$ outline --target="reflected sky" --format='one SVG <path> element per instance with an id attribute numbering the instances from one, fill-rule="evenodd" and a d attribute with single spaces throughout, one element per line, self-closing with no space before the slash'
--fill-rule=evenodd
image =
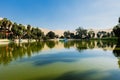
<path id="1" fill-rule="evenodd" d="M 119 65 L 120 67 L 119 52 L 120 52 L 119 49 L 120 49 L 119 44 L 118 44 L 115 42 L 110 42 L 110 43 L 106 41 L 74 41 L 63 43 L 65 42 L 50 42 L 28 43 L 15 44 L 2 45 L 0 46 L 0 50 L 3 52 L 0 52 L 0 79 L 3 80 L 50 80 L 119 80 L 120 76 L 120 70 Z"/>
<path id="2" fill-rule="evenodd" d="M 63 49 L 64 52 L 60 51 L 62 52 L 59 51 L 53 52 L 53 50 L 50 50 L 51 54 L 43 54 L 37 55 L 33 57 L 29 58 L 25 58 L 18 61 L 23 62 L 29 61 L 28 62 L 30 61 L 34 63 L 33 64 L 36 66 L 39 66 L 46 65 L 59 62 L 64 62 L 68 63 L 69 62 L 73 62 L 78 61 L 82 59 L 93 58 L 97 58 L 101 57 L 106 58 L 115 58 L 115 55 L 114 57 L 111 51 L 104 52 L 106 51 L 100 50 L 95 49 L 97 50 L 89 50 L 83 51 L 81 54 L 78 50 L 77 52 L 76 49 L 72 49 L 69 51 L 70 50 L 65 50 Z"/>

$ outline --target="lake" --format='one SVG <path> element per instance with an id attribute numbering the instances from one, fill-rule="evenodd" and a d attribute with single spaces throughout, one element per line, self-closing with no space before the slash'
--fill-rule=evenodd
<path id="1" fill-rule="evenodd" d="M 12 43 L 5 45 L 0 45 L 0 80 L 119 80 L 120 78 L 120 44 L 117 42 L 112 42 L 96 40 L 97 41 L 73 41 L 63 42 L 55 41 L 57 42 L 52 41 L 40 42 L 26 43 L 22 43 L 18 44 Z"/>

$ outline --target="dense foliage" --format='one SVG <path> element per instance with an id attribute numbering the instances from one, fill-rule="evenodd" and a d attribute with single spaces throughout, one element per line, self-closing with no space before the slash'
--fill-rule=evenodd
<path id="1" fill-rule="evenodd" d="M 74 39 L 89 39 L 93 38 L 91 39 L 96 38 L 110 38 L 116 36 L 116 37 L 120 37 L 120 24 L 116 25 L 113 29 L 113 31 L 112 32 L 98 31 L 97 33 L 92 30 L 88 30 L 81 27 L 79 27 L 74 31 L 76 32 L 65 31 L 62 36 L 54 34 L 56 33 L 52 31 L 49 31 L 45 36 L 44 32 L 41 31 L 38 27 L 34 27 L 30 25 L 29 24 L 25 26 L 26 25 L 14 23 L 7 19 L 8 18 L 2 18 L 4 19 L 0 20 L 0 38 L 3 39 L 10 39 L 12 40 L 17 39 L 21 40 L 19 39 L 26 39 L 30 40 L 31 39 L 35 39 L 37 41 L 49 39 L 61 38 Z M 119 23 L 120 23 L 120 19 L 119 18 Z"/>
<path id="2" fill-rule="evenodd" d="M 2 18 L 4 19 L 0 20 L 0 38 L 16 39 L 22 39 L 20 38 L 25 39 L 34 39 L 38 40 L 43 39 L 41 38 L 45 35 L 44 34 L 39 28 L 35 28 L 30 25 L 25 26 L 21 24 L 13 23 L 9 20 L 6 18 Z"/>

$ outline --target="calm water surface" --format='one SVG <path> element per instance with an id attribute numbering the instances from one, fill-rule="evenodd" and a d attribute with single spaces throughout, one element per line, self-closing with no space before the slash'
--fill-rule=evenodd
<path id="1" fill-rule="evenodd" d="M 0 80 L 119 80 L 120 78 L 120 57 L 119 59 L 120 53 L 120 47 L 118 43 L 117 42 L 97 41 L 78 41 L 60 42 L 56 42 L 50 41 L 48 42 L 42 42 L 36 43 L 38 42 L 32 43 L 25 43 L 17 44 L 13 43 L 6 45 L 0 45 Z"/>

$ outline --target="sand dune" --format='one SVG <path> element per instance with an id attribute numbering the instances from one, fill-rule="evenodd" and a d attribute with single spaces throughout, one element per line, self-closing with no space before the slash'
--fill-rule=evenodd
<path id="1" fill-rule="evenodd" d="M 44 28 L 39 28 L 44 32 L 45 36 L 49 31 L 51 31 L 55 32 L 56 35 L 63 36 L 63 35 L 65 31 L 66 30 L 51 30 Z M 110 29 L 87 29 L 89 32 L 91 30 L 95 32 L 96 35 L 99 31 L 111 32 L 112 30 L 112 28 L 108 28 Z M 75 34 L 76 33 L 75 29 L 74 31 L 69 31 Z"/>
<path id="2" fill-rule="evenodd" d="M 51 30 L 44 28 L 39 28 L 44 32 L 45 36 L 49 31 L 51 31 L 55 32 L 56 35 L 63 36 L 63 35 L 65 31 L 66 30 Z M 87 29 L 89 32 L 91 30 L 95 32 L 95 34 L 98 34 L 96 33 L 100 31 L 111 32 L 112 30 L 112 28 L 108 28 L 110 29 Z M 74 30 L 72 31 L 69 32 L 76 34 L 75 33 L 77 32 Z M 4 18 L 0 17 L 0 21 L 1 20 Z"/>
<path id="3" fill-rule="evenodd" d="M 45 36 L 49 31 L 53 31 L 56 35 L 63 36 L 64 30 L 51 30 L 44 28 L 39 28 L 44 32 Z"/>

